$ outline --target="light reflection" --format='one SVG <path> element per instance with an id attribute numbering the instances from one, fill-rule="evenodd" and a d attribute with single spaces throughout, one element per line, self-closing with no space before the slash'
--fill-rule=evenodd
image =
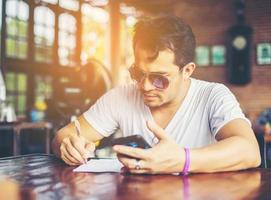
<path id="1" fill-rule="evenodd" d="M 87 60 L 91 58 L 95 58 L 103 62 L 104 63 L 106 63 L 108 46 L 109 36 L 109 30 L 108 32 L 109 24 L 109 16 L 108 12 L 104 9 L 90 6 L 89 4 L 83 4 L 82 7 L 82 25 L 83 23 L 82 30 L 82 46 L 81 61 L 83 64 L 87 62 Z"/>
<path id="2" fill-rule="evenodd" d="M 77 0 L 59 0 L 59 5 L 64 8 L 71 10 L 77 11 L 79 8 L 79 1 Z"/>
<path id="3" fill-rule="evenodd" d="M 126 25 L 130 27 L 132 27 L 136 24 L 137 20 L 134 16 L 128 16 L 126 19 Z"/>

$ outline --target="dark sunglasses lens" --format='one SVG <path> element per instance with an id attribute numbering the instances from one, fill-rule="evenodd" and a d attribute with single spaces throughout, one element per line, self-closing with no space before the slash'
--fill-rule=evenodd
<path id="1" fill-rule="evenodd" d="M 152 83 L 156 88 L 161 89 L 165 89 L 167 88 L 169 84 L 169 80 L 165 77 L 160 75 L 149 75 L 149 78 Z"/>

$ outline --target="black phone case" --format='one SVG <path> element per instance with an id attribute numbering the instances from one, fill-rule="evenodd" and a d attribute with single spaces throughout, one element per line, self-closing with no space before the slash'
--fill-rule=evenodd
<path id="1" fill-rule="evenodd" d="M 151 147 L 142 136 L 138 135 L 133 135 L 131 136 L 123 137 L 114 139 L 112 142 L 112 146 L 115 145 L 124 145 L 133 147 L 146 149 L 151 148 Z"/>

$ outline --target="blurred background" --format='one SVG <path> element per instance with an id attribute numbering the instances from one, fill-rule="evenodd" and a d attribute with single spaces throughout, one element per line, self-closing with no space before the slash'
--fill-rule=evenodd
<path id="1" fill-rule="evenodd" d="M 271 122 L 271 0 L 181 0 L 33 0 L 0 0 L 1 37 L 0 110 L 1 117 L 0 128 L 0 156 L 7 156 L 40 152 L 50 153 L 50 141 L 57 129 L 63 126 L 82 113 L 90 106 L 104 93 L 113 87 L 131 81 L 127 70 L 134 60 L 132 48 L 133 26 L 141 17 L 168 14 L 179 16 L 191 25 L 196 36 L 197 44 L 195 60 L 197 67 L 193 77 L 205 80 L 218 82 L 226 84 L 237 97 L 245 114 L 251 119 L 256 133 L 264 135 L 266 141 L 270 144 Z"/>

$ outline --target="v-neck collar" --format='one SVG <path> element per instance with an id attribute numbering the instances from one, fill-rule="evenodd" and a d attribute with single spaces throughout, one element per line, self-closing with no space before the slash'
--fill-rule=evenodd
<path id="1" fill-rule="evenodd" d="M 165 129 L 163 130 L 168 131 L 170 130 L 172 125 L 175 120 L 176 117 L 182 113 L 184 108 L 188 106 L 187 105 L 189 102 L 189 100 L 192 94 L 192 92 L 194 85 L 194 79 L 192 78 L 190 78 L 190 85 L 187 93 L 182 103 L 177 110 L 173 116 L 170 120 Z M 151 112 L 150 108 L 144 104 L 146 115 L 147 113 L 147 119 L 153 121 L 154 121 L 154 119 Z"/>

